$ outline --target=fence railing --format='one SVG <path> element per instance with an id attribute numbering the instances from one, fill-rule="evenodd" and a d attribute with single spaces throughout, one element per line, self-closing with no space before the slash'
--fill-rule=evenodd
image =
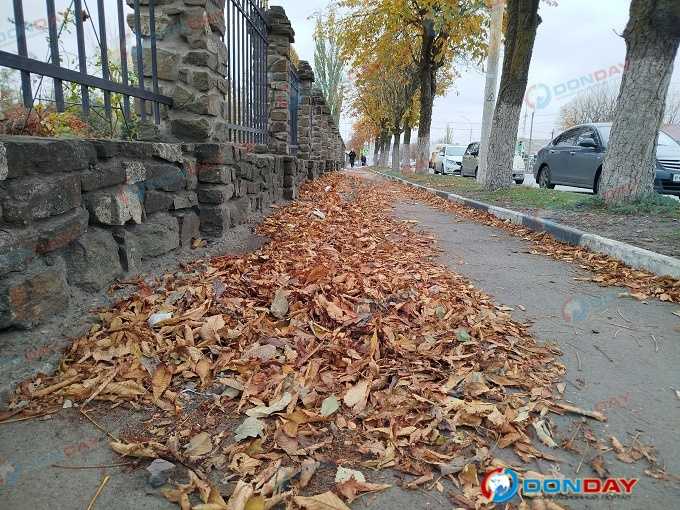
<path id="1" fill-rule="evenodd" d="M 18 50 L 16 54 L 0 50 L 0 66 L 19 70 L 21 74 L 21 93 L 24 106 L 29 110 L 33 109 L 36 101 L 54 101 L 57 111 L 64 112 L 68 105 L 64 98 L 64 81 L 80 85 L 79 101 L 84 119 L 89 118 L 93 105 L 91 101 L 92 88 L 103 93 L 103 108 L 105 117 L 111 122 L 112 112 L 112 94 L 120 94 L 122 98 L 121 110 L 126 123 L 131 120 L 130 97 L 140 100 L 139 116 L 146 121 L 147 111 L 146 101 L 151 102 L 155 122 L 160 124 L 160 105 L 172 106 L 172 99 L 159 93 L 157 71 L 155 11 L 155 0 L 149 0 L 148 36 L 142 36 L 140 10 L 140 0 L 132 0 L 136 40 L 136 78 L 134 84 L 130 79 L 128 68 L 124 0 L 115 0 L 118 25 L 118 49 L 120 53 L 120 80 L 114 80 L 111 73 L 106 29 L 107 25 L 106 18 L 109 11 L 105 8 L 105 0 L 91 0 L 96 6 L 96 12 L 91 12 L 86 0 L 71 0 L 58 28 L 54 0 L 44 0 L 49 34 L 49 54 L 46 62 L 29 57 L 24 17 L 23 0 L 13 0 L 14 23 Z M 77 71 L 63 66 L 58 43 L 68 22 L 75 24 L 78 67 Z M 95 35 L 99 54 L 88 56 L 98 58 L 97 67 L 101 67 L 101 77 L 90 73 L 85 42 L 85 25 L 89 22 Z M 144 77 L 145 72 L 144 61 L 144 47 L 149 48 L 151 63 L 151 88 L 145 88 Z M 51 98 L 38 97 L 45 77 L 53 79 L 53 90 Z M 31 75 L 38 75 L 40 78 L 34 94 Z M 96 14 L 97 26 L 93 21 Z M 106 2 L 110 10 L 111 2 Z"/>
<path id="2" fill-rule="evenodd" d="M 227 0 L 225 7 L 225 19 L 226 25 L 225 42 L 228 54 L 227 63 L 227 77 L 230 95 L 227 102 L 226 122 L 231 141 L 238 142 L 267 143 L 267 138 L 268 93 L 267 82 L 267 49 L 268 45 L 267 24 L 265 17 L 263 0 Z"/>
<path id="3" fill-rule="evenodd" d="M 290 150 L 292 154 L 296 154 L 298 149 L 298 113 L 300 97 L 300 80 L 296 68 L 291 62 L 289 76 L 289 118 L 290 140 Z"/>

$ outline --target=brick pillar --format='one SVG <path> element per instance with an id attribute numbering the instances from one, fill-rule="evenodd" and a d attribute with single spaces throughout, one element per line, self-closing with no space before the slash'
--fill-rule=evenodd
<path id="1" fill-rule="evenodd" d="M 311 93 L 314 80 L 314 73 L 309 63 L 305 61 L 300 61 L 298 68 L 298 75 L 300 79 L 300 85 L 298 115 L 298 151 L 297 158 L 306 160 L 311 159 L 312 145 L 312 121 L 313 99 Z"/>
<path id="2" fill-rule="evenodd" d="M 294 41 L 294 32 L 283 8 L 279 6 L 274 6 L 266 11 L 266 16 L 269 27 L 269 40 L 267 60 L 269 91 L 268 99 L 269 109 L 268 129 L 269 133 L 269 148 L 272 153 L 286 155 L 290 153 L 289 146 L 290 134 L 289 111 L 290 89 L 289 84 L 290 64 L 290 51 L 291 45 Z"/>
<path id="3" fill-rule="evenodd" d="M 178 140 L 191 142 L 224 141 L 227 135 L 223 114 L 227 99 L 226 62 L 227 51 L 223 39 L 225 31 L 224 0 L 205 0 L 201 2 L 156 2 L 156 29 L 159 89 L 162 94 L 173 97 L 173 108 L 163 108 L 161 129 L 164 135 Z M 145 48 L 143 56 L 145 85 L 151 89 L 151 49 Z M 149 35 L 148 2 L 141 2 L 148 4 L 141 7 L 142 35 Z M 134 32 L 134 17 L 130 15 L 127 22 Z M 151 104 L 147 102 L 147 112 L 151 112 Z M 133 57 L 137 54 L 133 48 Z"/>

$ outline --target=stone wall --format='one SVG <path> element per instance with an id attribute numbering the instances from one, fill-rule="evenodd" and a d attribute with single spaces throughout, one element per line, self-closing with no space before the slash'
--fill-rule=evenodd
<path id="1" fill-rule="evenodd" d="M 190 248 L 193 240 L 219 238 L 230 229 L 247 221 L 251 214 L 266 210 L 273 202 L 296 198 L 300 184 L 338 166 L 336 162 L 303 160 L 287 155 L 267 154 L 267 146 L 255 146 L 254 152 L 228 143 L 173 144 L 103 140 L 68 140 L 21 137 L 0 137 L 0 330 L 10 327 L 29 328 L 64 310 L 68 306 L 69 286 L 88 292 L 100 291 L 117 279 L 138 274 L 141 262 L 176 250 Z"/>

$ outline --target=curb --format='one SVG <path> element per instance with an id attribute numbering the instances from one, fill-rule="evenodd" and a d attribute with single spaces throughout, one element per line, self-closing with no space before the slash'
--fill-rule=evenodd
<path id="1" fill-rule="evenodd" d="M 643 269 L 659 276 L 669 276 L 680 280 L 680 260 L 675 258 L 587 232 L 555 222 L 471 199 L 455 194 L 420 185 L 401 178 L 385 174 L 372 169 L 371 171 L 389 180 L 397 181 L 412 187 L 419 188 L 436 195 L 447 200 L 489 213 L 498 218 L 537 232 L 546 232 L 557 240 L 573 246 L 581 246 L 595 252 L 602 253 L 622 262 L 633 268 Z"/>

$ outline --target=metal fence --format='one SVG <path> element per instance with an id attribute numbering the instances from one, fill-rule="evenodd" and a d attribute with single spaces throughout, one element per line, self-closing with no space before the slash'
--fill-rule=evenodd
<path id="1" fill-rule="evenodd" d="M 227 105 L 226 121 L 231 141 L 237 142 L 267 143 L 267 93 L 267 49 L 268 45 L 267 24 L 264 11 L 265 0 L 227 0 L 225 7 L 225 19 L 226 25 L 225 42 L 228 54 L 227 63 L 227 77 L 230 95 Z"/>
<path id="2" fill-rule="evenodd" d="M 291 153 L 296 154 L 298 149 L 298 113 L 300 93 L 300 80 L 294 65 L 291 62 L 289 76 L 289 125 L 291 137 L 290 142 L 290 147 Z"/>
<path id="3" fill-rule="evenodd" d="M 155 19 L 155 0 L 148 0 L 149 20 L 149 36 L 141 36 L 140 0 L 132 0 L 136 40 L 136 83 L 131 83 L 127 62 L 127 44 L 125 30 L 124 0 L 116 0 L 120 62 L 119 80 L 114 80 L 111 75 L 107 37 L 105 0 L 89 0 L 96 4 L 96 13 L 91 12 L 87 0 L 71 0 L 58 28 L 55 0 L 45 0 L 49 38 L 49 54 L 46 62 L 29 57 L 26 36 L 23 0 L 13 0 L 13 8 L 17 47 L 17 54 L 0 50 L 0 65 L 21 71 L 21 89 L 23 104 L 30 111 L 38 99 L 42 101 L 47 98 L 38 98 L 44 77 L 53 79 L 53 89 L 52 100 L 56 105 L 57 111 L 62 112 L 69 106 L 64 98 L 64 81 L 80 85 L 79 103 L 84 118 L 88 119 L 92 111 L 91 94 L 93 89 L 101 91 L 103 95 L 103 106 L 104 114 L 110 123 L 112 114 L 112 94 L 122 95 L 121 110 L 127 123 L 131 120 L 130 97 L 141 100 L 140 117 L 144 121 L 147 115 L 146 101 L 151 102 L 155 122 L 160 124 L 160 105 L 172 105 L 172 99 L 159 93 L 157 73 Z M 75 25 L 77 48 L 78 72 L 63 66 L 59 46 L 59 40 L 70 19 Z M 99 54 L 88 56 L 98 59 L 101 76 L 93 75 L 88 67 L 88 57 L 85 44 L 85 26 L 89 21 L 97 41 Z M 144 83 L 144 47 L 150 48 L 151 88 L 147 89 Z M 32 74 L 41 76 L 34 94 L 31 78 Z M 94 22 L 92 14 L 96 14 L 97 26 Z"/>

